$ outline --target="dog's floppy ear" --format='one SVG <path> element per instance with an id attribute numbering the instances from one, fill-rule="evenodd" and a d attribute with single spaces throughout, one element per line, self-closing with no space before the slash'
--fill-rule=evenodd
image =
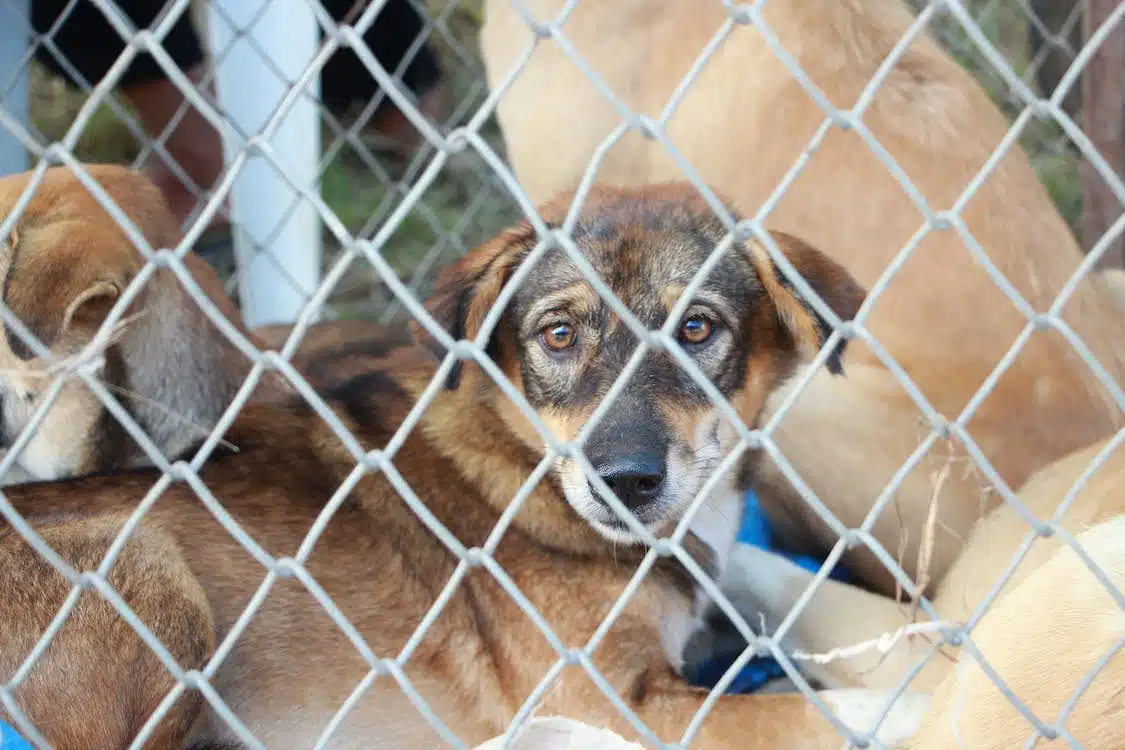
<path id="1" fill-rule="evenodd" d="M 137 269 L 128 252 L 114 252 L 122 240 L 81 222 L 63 221 L 32 229 L 13 231 L 5 244 L 10 263 L 3 283 L 3 302 L 49 349 L 67 332 L 80 330 L 93 336 Z M 4 333 L 10 348 L 20 358 L 26 360 L 35 357 L 34 352 L 14 330 L 5 324 Z"/>
<path id="2" fill-rule="evenodd" d="M 468 253 L 456 263 L 443 269 L 436 282 L 434 290 L 425 303 L 426 309 L 454 340 L 472 340 L 478 335 L 485 319 L 512 273 L 535 244 L 536 232 L 529 223 L 524 222 L 506 230 L 496 237 Z M 440 360 L 448 353 L 444 346 L 416 320 L 412 320 L 411 325 L 415 338 Z M 445 385 L 448 390 L 457 389 L 463 364 L 459 361 L 454 364 Z M 494 359 L 497 352 L 495 327 L 484 351 Z"/>
<path id="3" fill-rule="evenodd" d="M 779 320 L 793 340 L 798 350 L 811 359 L 819 351 L 833 331 L 833 327 L 797 290 L 773 260 L 765 247 L 752 238 L 747 244 L 752 263 L 765 289 L 776 309 Z M 809 286 L 842 321 L 851 321 L 866 297 L 866 292 L 845 268 L 811 245 L 796 237 L 783 232 L 771 231 L 770 234 L 784 255 Z M 825 362 L 830 373 L 838 375 L 843 372 L 841 359 L 848 343 L 842 339 L 833 349 Z"/>

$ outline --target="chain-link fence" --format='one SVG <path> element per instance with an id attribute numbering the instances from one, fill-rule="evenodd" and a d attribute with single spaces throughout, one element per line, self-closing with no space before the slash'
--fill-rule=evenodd
<path id="1" fill-rule="evenodd" d="M 413 291 L 424 296 L 435 269 L 491 235 L 520 214 L 483 160 L 469 148 L 451 156 L 428 190 L 413 205 L 388 243 L 394 267 L 411 279 Z M 376 89 L 368 102 L 356 98 L 338 111 L 322 108 L 323 152 L 319 167 L 322 196 L 328 208 L 356 236 L 372 236 L 433 158 L 433 147 L 423 147 L 404 159 L 383 159 L 381 135 L 369 123 L 387 95 Z M 1054 91 L 1081 47 L 1081 3 L 1039 3 L 995 1 L 965 4 L 981 29 L 1016 74 L 1035 92 Z M 441 60 L 449 91 L 440 124 L 448 131 L 470 120 L 488 96 L 476 40 L 484 12 L 479 2 L 435 3 L 415 3 L 429 21 L 415 41 L 428 43 Z M 120 93 L 110 88 L 99 97 L 87 123 L 76 133 L 75 156 L 81 160 L 117 162 L 143 166 L 162 141 L 148 134 Z M 1082 206 L 1081 157 L 1055 120 L 1037 117 L 1021 133 L 1021 140 L 1064 217 L 1077 228 Z M 31 133 L 40 145 L 58 141 L 66 135 L 96 82 L 82 80 L 77 88 L 37 59 L 28 60 L 32 80 Z M 1013 118 L 1026 104 L 975 46 L 959 23 L 945 14 L 934 20 L 932 29 L 959 61 L 969 67 L 1004 110 Z M 332 294 L 327 312 L 344 317 L 377 315 L 386 321 L 400 309 L 373 271 L 356 267 Z M 501 155 L 504 144 L 493 119 L 484 121 L 480 135 Z M 37 39 L 39 57 L 66 60 L 47 33 Z M 1064 110 L 1081 125 L 1077 80 L 1064 100 Z M 404 69 L 414 57 L 408 52 L 397 63 Z M 337 257 L 338 248 L 330 248 L 326 265 Z M 920 0 L 910 0 L 917 10 L 926 5 Z M 374 77 L 360 85 L 371 87 Z M 190 188 L 201 195 L 198 184 Z"/>
<path id="2" fill-rule="evenodd" d="M 188 269 L 185 257 L 208 233 L 203 224 L 231 214 L 226 204 L 246 154 L 256 147 L 288 183 L 284 156 L 229 126 L 210 88 L 225 50 L 211 49 L 197 79 L 179 67 L 167 45 L 176 24 L 186 18 L 199 27 L 223 22 L 221 5 L 168 1 L 142 34 L 113 0 L 69 0 L 35 23 L 5 6 L 0 24 L 25 28 L 30 42 L 20 67 L 31 72 L 30 122 L 0 109 L 0 135 L 22 143 L 36 159 L 34 176 L 0 226 L 0 238 L 12 235 L 51 163 L 64 163 L 83 175 L 83 162 L 117 162 L 145 168 L 162 158 L 192 199 L 183 214 L 187 237 L 175 248 L 150 247 L 134 224 L 97 183 L 85 175 L 81 181 L 123 227 L 147 259 L 84 352 L 63 362 L 24 431 L 12 437 L 0 473 L 14 470 L 68 382 L 77 378 L 94 393 L 163 475 L 139 503 L 96 570 L 80 571 L 61 558 L 7 500 L 0 501 L 0 513 L 74 587 L 65 604 L 0 693 L 12 721 L 33 743 L 48 746 L 12 697 L 44 657 L 85 590 L 98 591 L 148 644 L 177 683 L 132 744 L 141 747 L 184 692 L 198 690 L 219 720 L 247 747 L 266 746 L 210 682 L 278 579 L 297 578 L 365 659 L 371 671 L 347 701 L 315 719 L 321 744 L 376 680 L 396 681 L 417 710 L 449 744 L 467 746 L 434 712 L 404 674 L 412 653 L 471 569 L 483 568 L 504 588 L 550 644 L 557 659 L 530 693 L 517 696 L 516 724 L 528 720 L 568 666 L 582 667 L 643 738 L 658 741 L 592 664 L 595 651 L 661 557 L 676 559 L 731 619 L 742 620 L 683 542 L 712 485 L 749 450 L 764 450 L 794 486 L 805 486 L 772 435 L 837 340 L 847 337 L 873 348 L 932 428 L 907 463 L 915 466 L 940 440 L 957 439 L 1006 503 L 1021 505 L 965 427 L 1035 331 L 1046 329 L 1062 334 L 1110 395 L 1106 407 L 1125 408 L 1125 392 L 1060 314 L 1075 285 L 1069 284 L 1045 313 L 1036 311 L 969 235 L 964 242 L 1027 323 L 1005 356 L 989 364 L 980 393 L 958 413 L 942 414 L 864 324 L 886 283 L 875 284 L 854 322 L 841 322 L 787 262 L 761 222 L 802 168 L 799 162 L 763 206 L 739 207 L 757 216 L 737 223 L 712 196 L 707 197 L 729 231 L 658 331 L 649 331 L 584 264 L 569 223 L 547 228 L 505 158 L 505 142 L 493 116 L 497 101 L 519 69 L 490 91 L 478 50 L 484 11 L 480 3 L 404 0 L 393 30 L 375 35 L 391 18 L 391 2 L 310 4 L 319 30 L 315 67 L 341 66 L 322 78 L 317 102 L 322 142 L 312 185 L 294 188 L 295 202 L 310 205 L 325 245 L 322 283 L 310 294 L 283 353 L 263 353 L 224 317 Z M 666 350 L 737 426 L 739 442 L 703 486 L 671 539 L 660 540 L 631 520 L 650 549 L 603 624 L 587 644 L 564 643 L 493 555 L 509 525 L 558 458 L 570 457 L 624 519 L 631 515 L 575 447 L 598 425 L 647 353 Z M 1114 195 L 1125 195 L 1116 172 L 1081 138 L 1083 102 L 1075 75 L 1094 54 L 1082 35 L 1082 2 L 1017 0 L 911 0 L 918 17 L 851 111 L 832 106 L 799 69 L 794 78 L 824 110 L 825 124 L 807 150 L 813 153 L 832 125 L 855 131 L 901 182 L 929 229 L 940 224 L 967 235 L 959 213 L 985 177 L 972 176 L 952 206 L 930 206 L 864 124 L 863 113 L 885 76 L 915 36 L 927 30 L 978 79 L 1016 125 L 983 170 L 991 170 L 1015 141 L 1021 143 L 1067 224 L 1080 235 L 1087 161 Z M 554 243 L 641 342 L 575 442 L 565 444 L 552 435 L 482 346 L 526 271 L 517 271 L 473 342 L 457 342 L 421 307 L 437 271 L 524 216 L 543 240 L 520 268 L 528 268 Z M 761 426 L 747 425 L 677 344 L 672 326 L 684 312 L 693 291 L 733 243 L 749 237 L 759 240 L 792 285 L 837 330 L 780 408 Z M 206 508 L 266 570 L 261 588 L 202 669 L 186 671 L 108 580 L 109 572 L 147 513 L 173 483 L 189 485 Z M 158 269 L 172 271 L 197 305 L 251 363 L 246 381 L 215 416 L 216 430 L 186 459 L 167 455 L 103 381 L 104 352 L 117 325 Z M 325 502 L 322 519 L 293 558 L 270 553 L 243 530 L 201 478 L 202 468 L 261 381 L 274 369 L 296 388 L 341 440 L 356 468 Z M 533 424 L 546 449 L 483 546 L 470 547 L 442 525 L 394 466 L 396 452 L 419 423 L 456 358 L 474 360 Z M 365 474 L 387 475 L 406 503 L 459 563 L 400 654 L 377 654 L 304 566 L 319 533 Z M 386 446 L 363 446 L 289 361 L 309 325 L 321 314 L 404 326 L 413 317 L 451 353 Z M 684 176 L 706 193 L 706 183 L 669 141 L 665 127 L 669 111 L 633 113 L 567 39 L 566 26 L 539 18 L 538 37 L 556 43 L 620 114 L 622 125 L 598 146 L 575 201 L 583 201 L 605 152 L 631 128 L 666 147 Z M 209 191 L 176 165 L 175 129 L 193 107 L 235 147 Z M 182 95 L 160 133 L 151 133 L 141 105 L 118 90 L 134 54 L 148 51 Z M 919 584 L 871 534 L 872 523 L 894 495 L 904 468 L 854 529 L 833 516 L 828 498 L 805 497 L 835 534 L 831 562 L 857 543 L 871 548 L 904 589 L 917 597 Z M 125 53 L 103 62 L 104 76 L 92 81 L 67 58 L 82 45 L 61 35 L 67 16 L 91 11 L 125 42 Z M 752 644 L 714 686 L 707 710 L 755 654 L 771 655 L 806 698 L 831 715 L 777 632 L 767 638 L 742 621 L 738 633 Z M 792 64 L 756 5 L 715 2 L 730 13 L 676 92 L 687 90 L 734 26 L 758 25 L 772 53 Z M 1068 738 L 1066 715 L 1044 718 L 1023 707 L 1029 736 Z M 0 314 L 31 351 L 46 356 L 49 351 L 6 305 Z M 1028 538 L 1052 533 L 1073 543 L 1061 526 L 1062 509 L 1049 521 L 1031 521 Z M 437 78 L 411 79 L 412 64 L 429 54 L 437 63 Z M 842 737 L 861 747 L 875 742 L 867 731 L 837 723 Z M 203 255 L 228 271 L 232 295 L 240 282 L 240 264 L 221 264 L 222 249 Z M 1080 271 L 1085 274 L 1114 238 L 1084 237 L 1093 253 Z M 955 627 L 946 634 L 979 660 L 967 627 Z M 440 78 L 441 110 L 427 110 L 427 96 Z M 1116 441 L 1085 470 L 1080 485 L 1105 461 Z M 296 90 L 318 75 L 312 67 L 290 84 Z M 902 265 L 921 239 L 921 234 L 890 265 Z M 364 50 L 349 62 L 332 56 L 346 49 Z M 408 26 L 411 42 L 387 53 Z M 703 710 L 687 731 L 686 743 L 706 718 Z M 270 236 L 254 250 L 269 261 Z M 0 93 L 10 97 L 14 82 L 0 81 Z M 292 108 L 301 97 L 293 94 L 281 104 Z M 1109 24 L 1093 36 L 1112 36 Z"/>

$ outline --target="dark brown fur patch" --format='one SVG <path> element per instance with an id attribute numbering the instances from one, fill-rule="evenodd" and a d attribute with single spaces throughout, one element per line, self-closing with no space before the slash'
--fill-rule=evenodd
<path id="1" fill-rule="evenodd" d="M 799 238 L 783 232 L 772 232 L 772 236 L 788 259 L 812 289 L 843 321 L 850 321 L 858 311 L 865 298 L 865 292 L 844 268 Z M 794 285 L 769 257 L 766 249 L 753 240 L 748 249 L 761 279 L 774 299 L 781 320 L 798 346 L 813 354 L 824 344 L 833 331 L 831 324 L 816 312 L 812 304 L 797 293 Z M 826 367 L 834 374 L 842 374 L 842 357 L 846 342 L 840 342 L 826 360 Z"/>
<path id="2" fill-rule="evenodd" d="M 316 389 L 331 389 L 374 369 L 378 369 L 380 361 L 398 348 L 413 343 L 410 333 L 403 327 L 380 326 L 366 320 L 342 320 L 319 323 L 308 328 L 291 360 L 295 368 L 303 374 Z M 276 325 L 255 329 L 252 333 L 262 347 L 280 351 L 293 331 L 292 325 Z"/>
<path id="3" fill-rule="evenodd" d="M 125 467 L 134 450 L 134 441 L 121 422 L 107 409 L 102 408 L 99 418 L 100 425 L 96 432 L 100 437 L 90 456 L 90 466 L 83 467 L 87 470 L 111 470 Z M 112 346 L 104 353 L 105 365 L 102 378 L 130 418 L 136 420 L 133 415 L 132 400 L 128 395 L 132 392 L 127 371 L 118 348 Z M 179 456 L 173 456 L 170 460 L 177 460 Z"/>

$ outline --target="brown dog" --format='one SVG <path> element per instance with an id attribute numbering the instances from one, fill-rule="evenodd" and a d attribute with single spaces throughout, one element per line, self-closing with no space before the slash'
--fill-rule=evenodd
<path id="1" fill-rule="evenodd" d="M 0 447 L 7 449 L 33 417 L 60 371 L 92 340 L 113 304 L 144 265 L 144 256 L 68 167 L 49 168 L 0 255 L 0 277 L 5 279 L 3 301 L 49 347 L 51 362 L 36 356 L 14 331 L 7 328 L 0 344 L 0 371 L 7 382 L 0 424 Z M 166 455 L 179 455 L 185 448 L 204 439 L 250 373 L 251 361 L 203 312 L 171 270 L 157 270 L 125 316 L 125 322 L 104 353 L 103 382 Z M 96 395 L 73 375 L 2 483 L 60 478 L 150 463 L 148 458 Z M 332 321 L 309 327 L 290 361 L 314 388 L 326 388 L 354 377 L 385 352 L 408 341 L 410 332 L 390 330 L 365 321 Z M 84 166 L 138 227 L 153 248 L 174 247 L 181 236 L 158 191 L 144 175 L 115 165 Z M 215 270 L 191 252 L 183 260 L 195 281 L 234 328 L 259 350 L 280 350 L 293 330 L 289 324 L 248 331 Z M 0 178 L 0 216 L 8 216 L 30 184 L 32 172 Z M 267 372 L 256 393 L 256 398 L 288 398 L 296 392 L 279 374 Z M 59 273 L 60 265 L 69 268 L 70 287 L 53 286 L 43 280 Z M 48 297 L 42 290 L 53 289 L 57 295 Z"/>
<path id="2" fill-rule="evenodd" d="M 1022 151 L 1014 146 L 1002 157 L 959 213 L 967 234 L 954 227 L 930 230 L 874 300 L 864 326 L 905 371 L 937 411 L 950 421 L 962 413 L 1029 321 L 969 248 L 970 234 L 1034 312 L 1047 311 L 1082 260 L 1078 247 Z M 709 186 L 728 196 L 743 214 L 756 213 L 795 165 L 827 115 L 771 48 L 761 26 L 736 25 L 677 106 L 667 125 L 668 137 Z M 856 340 L 847 352 L 847 379 L 818 373 L 778 425 L 776 443 L 805 483 L 847 527 L 859 527 L 896 473 L 930 433 L 929 419 L 867 343 Z M 974 79 L 924 33 L 912 40 L 863 111 L 862 121 L 935 212 L 953 207 L 1002 141 L 1010 127 Z M 1051 328 L 1035 332 L 965 422 L 965 429 L 1009 486 L 1019 487 L 1033 471 L 1111 433 L 1122 422 L 1120 408 L 1069 340 Z M 870 290 L 925 222 L 923 214 L 889 167 L 855 129 L 833 127 L 765 219 L 767 227 L 799 228 L 803 238 L 826 251 Z M 723 4 L 640 0 L 580 0 L 561 27 L 577 51 L 633 111 L 657 117 L 727 17 Z M 555 42 L 543 38 L 499 102 L 497 113 L 515 173 L 534 201 L 576 186 L 600 143 L 621 121 L 616 111 Z M 998 500 L 989 477 L 977 470 L 960 438 L 940 439 L 908 474 L 870 528 L 873 536 L 917 580 L 940 581 L 960 552 L 972 525 Z M 761 12 L 772 33 L 824 96 L 839 108 L 851 108 L 915 18 L 900 0 L 772 1 Z M 1125 328 L 1103 280 L 1094 274 L 1078 282 L 1060 316 L 1117 383 L 1125 382 Z M 822 554 L 839 539 L 768 460 L 762 466 L 762 501 L 787 546 Z M 685 176 L 661 143 L 633 133 L 608 150 L 598 168 L 597 180 L 635 186 Z M 533 39 L 511 0 L 489 0 L 480 43 L 493 88 L 508 76 Z M 845 554 L 845 561 L 867 587 L 889 594 L 894 586 L 882 563 L 862 545 Z M 564 0 L 523 0 L 537 19 L 547 22 L 563 10 Z M 937 537 L 923 555 L 924 526 L 935 504 Z M 766 408 L 773 416 L 787 392 L 781 389 Z"/>
<path id="3" fill-rule="evenodd" d="M 305 331 L 291 360 L 294 367 L 317 389 L 331 389 L 367 372 L 395 349 L 410 344 L 413 340 L 408 329 L 385 327 L 363 319 L 320 322 L 312 325 Z M 281 352 L 292 334 L 295 327 L 286 323 L 255 328 L 252 333 L 261 348 Z"/>
<path id="4" fill-rule="evenodd" d="M 441 739 L 392 677 L 375 678 L 373 658 L 397 658 L 413 690 L 461 740 L 477 744 L 501 732 L 561 656 L 509 593 L 516 586 L 569 648 L 587 646 L 633 577 L 646 547 L 600 492 L 611 490 L 647 532 L 667 536 L 738 439 L 736 428 L 664 350 L 647 354 L 582 449 L 595 474 L 584 474 L 569 456 L 552 467 L 509 520 L 503 514 L 544 457 L 544 437 L 484 370 L 472 361 L 445 372 L 434 399 L 402 443 L 372 459 L 389 463 L 359 479 L 342 503 L 326 505 L 360 460 L 314 411 L 302 405 L 250 404 L 223 437 L 231 447 L 202 468 L 201 479 L 258 548 L 245 548 L 184 483 L 175 483 L 154 502 L 109 578 L 183 669 L 203 669 L 215 643 L 237 638 L 207 673 L 219 699 L 266 745 L 311 746 L 358 686 L 366 687 L 334 731 L 330 747 L 434 747 Z M 487 353 L 557 439 L 573 439 L 638 344 L 630 328 L 602 301 L 563 250 L 544 253 L 519 286 L 487 342 Z M 826 324 L 787 283 L 759 244 L 735 244 L 695 294 L 673 330 L 679 348 L 750 425 L 755 425 L 767 396 L 824 342 Z M 725 233 L 690 187 L 669 185 L 634 191 L 595 189 L 574 232 L 579 250 L 626 306 L 648 329 L 660 327 L 706 256 Z M 57 748 L 124 747 L 175 682 L 109 608 L 94 601 L 88 618 L 64 627 L 55 648 L 75 664 L 70 670 L 37 672 L 16 691 L 16 700 Z M 675 742 L 703 703 L 708 692 L 688 686 L 677 674 L 684 644 L 707 601 L 696 580 L 673 558 L 660 557 L 589 656 L 608 683 L 660 738 Z M 333 406 L 365 450 L 386 448 L 438 372 L 444 347 L 422 331 L 423 347 L 402 348 L 334 393 Z M 8 498 L 47 537 L 80 512 L 94 514 L 106 537 L 59 553 L 82 571 L 99 561 L 108 538 L 158 477 L 142 469 L 68 482 L 14 487 Z M 827 747 L 839 744 L 838 731 L 802 696 L 722 696 L 702 724 L 693 747 Z M 536 245 L 536 231 L 522 223 L 446 269 L 427 308 L 454 339 L 474 340 L 503 287 Z M 0 634 L 0 675 L 6 680 L 40 634 L 68 589 L 10 529 L 4 542 L 17 565 L 4 566 L 0 602 L 8 632 Z M 738 524 L 744 488 L 754 472 L 751 453 L 719 477 L 691 521 L 682 545 L 706 573 L 721 576 Z M 582 668 L 570 667 L 546 691 L 537 712 L 563 715 L 637 735 Z M 864 294 L 843 269 L 801 240 L 778 234 L 787 257 L 841 318 L 851 318 Z M 883 694 L 860 691 L 821 694 L 846 725 L 867 732 L 883 708 Z M 148 747 L 179 747 L 197 709 L 198 694 L 188 690 Z M 879 730 L 891 741 L 910 735 L 924 703 L 906 696 Z M 207 710 L 187 736 L 197 744 L 238 740 L 217 712 Z M 506 578 L 479 564 L 459 566 L 459 549 L 486 549 Z M 305 572 L 263 583 L 267 566 L 282 556 Z M 542 210 L 550 224 L 561 222 L 568 196 Z M 426 506 L 425 519 L 403 500 L 406 487 Z M 355 631 L 342 630 L 334 615 L 347 617 Z M 257 596 L 262 607 L 240 621 Z"/>
<path id="5" fill-rule="evenodd" d="M 50 352 L 41 358 L 7 325 L 0 340 L 0 434 L 5 452 L 14 446 L 41 408 L 47 410 L 3 479 L 4 484 L 60 479 L 147 465 L 152 461 L 89 387 L 68 369 L 94 340 L 108 313 L 143 266 L 144 258 L 121 228 L 68 167 L 49 167 L 1 248 L 2 300 Z M 170 270 L 156 270 L 134 301 L 111 338 L 95 352 L 102 360 L 96 376 L 165 456 L 174 460 L 205 439 L 250 372 L 250 362 L 210 320 Z M 99 663 L 70 657 L 107 650 L 123 663 L 133 663 L 144 690 L 152 690 L 163 665 L 122 620 L 93 593 L 83 593 L 70 620 L 18 691 L 31 698 L 33 716 L 46 711 L 56 717 L 53 735 L 63 747 L 104 747 L 114 742 L 83 712 L 57 712 L 76 691 L 100 701 L 109 718 L 121 713 L 121 689 Z M 166 535 L 148 526 L 135 535 L 109 579 L 146 620 L 191 628 L 194 617 L 207 616 L 207 599 Z M 2 590 L 22 603 L 0 617 L 0 639 L 9 645 L 1 666 L 6 681 L 70 593 L 70 586 L 9 527 L 0 527 L 0 567 L 8 577 Z M 144 175 L 113 165 L 84 165 L 86 170 L 155 248 L 173 247 L 180 235 L 159 192 Z M 39 528 L 48 545 L 81 569 L 95 569 L 126 517 L 57 518 Z M 236 329 L 242 330 L 237 311 L 212 269 L 189 252 L 184 261 L 195 280 Z M 0 216 L 7 217 L 30 186 L 31 172 L 0 178 Z M 258 386 L 262 398 L 286 398 L 291 392 L 278 376 L 268 372 Z M 214 646 L 209 633 L 204 631 L 182 636 L 195 641 L 197 659 Z M 59 378 L 65 378 L 53 403 L 44 406 Z"/>
<path id="6" fill-rule="evenodd" d="M 68 167 L 51 167 L 0 250 L 3 302 L 51 352 L 50 358 L 39 358 L 17 333 L 6 325 L 0 343 L 0 378 L 3 382 L 0 448 L 8 449 L 29 423 L 57 379 L 95 337 L 111 308 L 141 269 L 145 259 L 126 234 Z M 165 456 L 177 456 L 204 439 L 250 373 L 251 361 L 213 324 L 170 269 L 154 272 L 101 352 L 100 379 Z M 85 383 L 70 373 L 55 401 L 4 481 L 49 480 L 151 463 L 148 456 Z M 156 249 L 175 247 L 179 233 L 157 189 L 142 175 L 114 165 L 87 165 L 86 169 Z M 184 259 L 189 271 L 223 314 L 245 335 L 236 309 L 223 290 L 221 281 L 205 262 L 190 253 Z M 8 216 L 29 186 L 32 172 L 0 178 L 0 216 Z M 261 393 L 279 397 L 289 389 L 276 375 L 267 374 Z"/>

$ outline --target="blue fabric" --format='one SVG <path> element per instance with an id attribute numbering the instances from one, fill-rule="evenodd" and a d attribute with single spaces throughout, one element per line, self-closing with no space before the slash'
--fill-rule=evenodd
<path id="1" fill-rule="evenodd" d="M 0 721 L 0 750 L 33 750 L 32 746 L 18 734 L 14 728 Z"/>
<path id="2" fill-rule="evenodd" d="M 768 520 L 762 511 L 756 493 L 752 490 L 747 493 L 744 518 L 737 541 L 777 552 L 815 574 L 824 562 L 812 557 L 791 554 L 775 549 L 772 532 Z M 753 693 L 770 681 L 785 676 L 784 671 L 773 657 L 755 657 L 747 663 L 727 688 L 726 693 Z M 737 659 L 741 653 L 716 654 L 706 662 L 692 666 L 687 677 L 694 684 L 712 688 Z M 847 581 L 847 573 L 838 566 L 830 574 L 831 578 Z"/>

